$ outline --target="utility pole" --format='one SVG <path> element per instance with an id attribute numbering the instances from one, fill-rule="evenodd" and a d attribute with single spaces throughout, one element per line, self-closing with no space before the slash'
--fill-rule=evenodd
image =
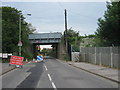
<path id="1" fill-rule="evenodd" d="M 68 49 L 68 41 L 67 36 L 68 38 L 67 31 L 67 10 L 65 8 L 65 40 L 66 50 L 67 56 L 68 58 L 67 59 L 69 58 Z"/>
<path id="2" fill-rule="evenodd" d="M 68 53 L 68 49 L 67 36 L 67 12 L 65 8 L 65 38 L 66 50 Z"/>
<path id="3" fill-rule="evenodd" d="M 21 14 L 19 17 L 19 44 L 21 41 Z M 19 56 L 21 56 L 21 49 L 22 45 L 19 45 Z"/>
<path id="4" fill-rule="evenodd" d="M 22 52 L 22 40 L 21 35 L 22 37 L 21 33 L 22 35 L 22 26 L 21 28 L 22 24 L 21 26 L 22 22 L 21 21 L 22 15 L 20 13 L 19 18 L 19 40 L 18 44 L 19 48 L 19 56 L 23 55 L 22 54 L 21 50 Z M 29 16 L 31 16 L 31 14 L 26 14 Z"/>

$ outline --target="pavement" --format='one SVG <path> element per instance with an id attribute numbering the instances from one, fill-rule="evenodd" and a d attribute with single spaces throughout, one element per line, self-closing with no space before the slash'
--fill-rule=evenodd
<path id="1" fill-rule="evenodd" d="M 16 66 L 14 65 L 10 65 L 9 67 L 9 63 L 0 63 L 0 75 L 2 75 L 12 70 L 16 69 Z M 23 66 L 25 63 L 24 61 Z"/>
<path id="2" fill-rule="evenodd" d="M 120 75 L 119 77 L 120 73 L 120 70 L 116 69 L 114 69 L 106 67 L 101 66 L 88 63 L 82 62 L 67 62 L 68 64 L 81 69 L 83 70 L 91 73 L 102 77 L 113 81 L 119 83 L 120 83 Z"/>
<path id="3" fill-rule="evenodd" d="M 15 65 L 13 65 L 9 66 L 9 63 L 0 63 L 1 70 L 0 71 L 0 75 L 2 75 L 16 68 Z"/>

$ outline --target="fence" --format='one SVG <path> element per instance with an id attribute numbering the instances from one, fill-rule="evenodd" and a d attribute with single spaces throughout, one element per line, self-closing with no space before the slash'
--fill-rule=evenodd
<path id="1" fill-rule="evenodd" d="M 80 47 L 80 53 L 81 57 L 80 61 L 84 62 L 93 63 L 94 64 L 108 66 L 109 67 L 120 68 L 119 64 L 120 62 L 120 52 L 119 54 L 120 50 L 120 47 Z"/>
<path id="2" fill-rule="evenodd" d="M 79 56 L 79 52 L 72 52 L 72 61 L 76 62 L 80 60 Z"/>

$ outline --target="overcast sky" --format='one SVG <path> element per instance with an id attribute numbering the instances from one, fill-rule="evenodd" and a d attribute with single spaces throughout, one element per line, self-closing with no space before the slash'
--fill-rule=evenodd
<path id="1" fill-rule="evenodd" d="M 17 8 L 17 9 L 22 11 L 23 14 L 31 13 L 31 16 L 23 15 L 26 17 L 26 21 L 33 24 L 32 25 L 38 30 L 36 31 L 40 33 L 45 32 L 63 32 L 64 30 L 64 9 L 67 9 L 68 23 L 68 30 L 71 27 L 75 30 L 80 32 L 80 35 L 89 34 L 94 34 L 94 31 L 95 33 L 97 27 L 98 27 L 97 23 L 97 19 L 104 16 L 104 12 L 106 9 L 106 2 L 3 2 L 2 5 L 7 6 L 9 6 Z"/>

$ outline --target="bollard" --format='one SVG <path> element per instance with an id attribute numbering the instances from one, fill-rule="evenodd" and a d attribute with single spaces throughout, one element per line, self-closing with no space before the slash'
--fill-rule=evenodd
<path id="1" fill-rule="evenodd" d="M 26 63 L 28 63 L 28 60 L 26 58 Z"/>

